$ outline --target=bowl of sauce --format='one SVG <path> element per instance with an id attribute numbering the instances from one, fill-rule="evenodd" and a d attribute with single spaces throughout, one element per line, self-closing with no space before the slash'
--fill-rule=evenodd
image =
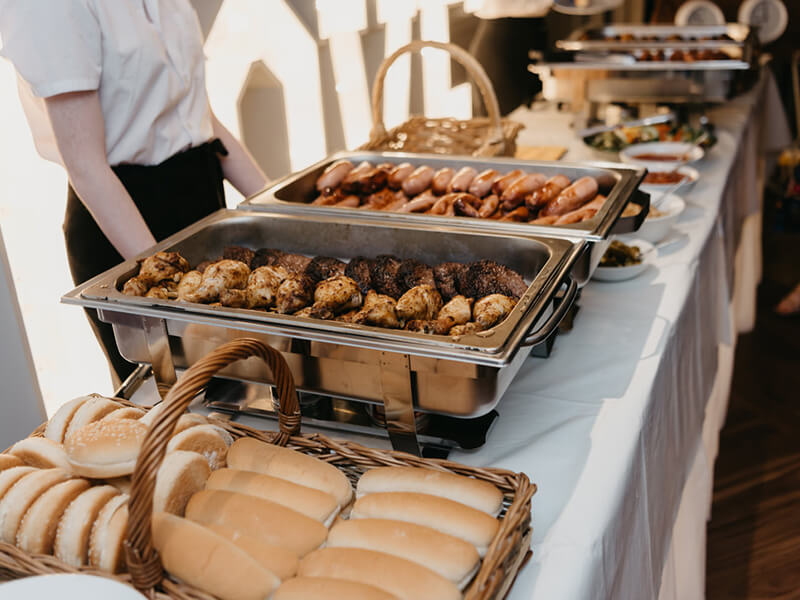
<path id="1" fill-rule="evenodd" d="M 689 143 L 681 142 L 650 142 L 648 143 L 636 144 L 629 146 L 620 152 L 620 159 L 626 163 L 645 167 L 651 172 L 666 172 L 671 171 L 684 164 L 698 161 L 705 155 L 702 148 Z"/>

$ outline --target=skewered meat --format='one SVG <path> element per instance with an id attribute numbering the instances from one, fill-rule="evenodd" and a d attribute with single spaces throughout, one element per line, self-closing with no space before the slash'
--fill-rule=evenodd
<path id="1" fill-rule="evenodd" d="M 254 251 L 248 248 L 237 246 L 230 246 L 223 249 L 223 259 L 237 260 L 246 264 L 250 268 L 253 259 L 255 255 Z"/>
<path id="2" fill-rule="evenodd" d="M 417 319 L 424 320 L 430 320 L 436 317 L 443 304 L 441 296 L 436 288 L 429 285 L 421 285 L 412 288 L 405 292 L 397 302 L 396 312 L 399 318 L 406 321 Z"/>
<path id="3" fill-rule="evenodd" d="M 141 264 L 139 274 L 139 278 L 152 285 L 168 279 L 179 280 L 181 275 L 190 270 L 189 262 L 176 252 L 165 252 L 161 251 L 144 259 Z"/>
<path id="4" fill-rule="evenodd" d="M 498 323 L 509 314 L 516 304 L 516 299 L 500 294 L 492 294 L 482 298 L 476 302 L 473 309 L 475 322 L 483 329 L 488 329 Z"/>
<path id="5" fill-rule="evenodd" d="M 196 269 L 185 274 L 184 275 L 178 285 L 177 291 L 178 299 L 190 302 L 200 302 L 200 299 L 197 295 L 197 291 L 202 284 L 202 273 Z"/>
<path id="6" fill-rule="evenodd" d="M 219 296 L 220 302 L 223 306 L 237 308 L 242 308 L 247 306 L 247 290 L 243 289 L 226 289 L 221 291 Z"/>
<path id="7" fill-rule="evenodd" d="M 528 287 L 520 275 L 511 269 L 490 260 L 482 260 L 470 264 L 458 281 L 460 293 L 468 297 L 481 298 L 493 294 L 501 294 L 517 298 L 521 297 L 526 291 Z"/>
<path id="8" fill-rule="evenodd" d="M 350 278 L 343 275 L 339 275 L 326 279 L 318 284 L 314 292 L 314 300 L 313 311 L 319 311 L 326 310 L 332 313 L 345 312 L 360 307 L 362 302 L 362 296 L 358 284 Z"/>
<path id="9" fill-rule="evenodd" d="M 247 306 L 250 308 L 267 308 L 272 306 L 275 302 L 280 285 L 289 275 L 287 271 L 281 267 L 273 266 L 263 266 L 253 270 L 249 277 L 246 290 L 247 292 Z"/>
<path id="10" fill-rule="evenodd" d="M 351 322 L 389 328 L 397 328 L 401 327 L 401 323 L 397 316 L 396 309 L 397 304 L 394 298 L 386 295 L 376 293 L 374 290 L 370 290 L 367 294 L 363 304 L 363 308 L 352 317 Z"/>
<path id="11" fill-rule="evenodd" d="M 406 177 L 401 186 L 404 193 L 409 197 L 413 198 L 430 187 L 434 176 L 434 171 L 430 166 L 424 165 L 417 168 L 410 174 Z"/>
<path id="12" fill-rule="evenodd" d="M 474 300 L 473 298 L 467 298 L 462 295 L 456 295 L 448 302 L 443 306 L 438 315 L 439 319 L 443 319 L 447 318 L 452 319 L 454 325 L 458 325 L 463 324 L 471 320 L 472 316 L 472 307 Z"/>
<path id="13" fill-rule="evenodd" d="M 149 287 L 149 283 L 140 276 L 134 276 L 127 280 L 123 286 L 122 293 L 131 296 L 144 296 L 147 294 Z"/>
<path id="14" fill-rule="evenodd" d="M 461 273 L 466 270 L 466 265 L 454 262 L 446 262 L 435 266 L 433 269 L 436 286 L 443 298 L 448 301 L 459 294 L 458 279 Z"/>
<path id="15" fill-rule="evenodd" d="M 305 274 L 292 274 L 281 283 L 278 289 L 276 300 L 276 307 L 278 312 L 282 314 L 291 314 L 311 304 L 313 300 L 315 286 L 313 280 Z"/>
<path id="16" fill-rule="evenodd" d="M 251 262 L 251 269 L 255 269 L 262 266 L 270 265 L 274 265 L 278 258 L 286 254 L 285 252 L 277 249 L 269 248 L 263 248 L 256 251 L 254 257 Z"/>
<path id="17" fill-rule="evenodd" d="M 304 272 L 316 282 L 314 283 L 339 275 L 344 275 L 346 264 L 338 259 L 322 256 L 312 258 Z"/>
<path id="18" fill-rule="evenodd" d="M 454 169 L 447 167 L 445 167 L 435 172 L 435 173 L 431 183 L 431 189 L 435 195 L 442 195 L 447 193 L 447 189 L 455 173 Z"/>
<path id="19" fill-rule="evenodd" d="M 305 272 L 312 259 L 300 254 L 284 253 L 276 258 L 273 264 L 284 268 L 291 274 L 300 274 Z"/>
<path id="20" fill-rule="evenodd" d="M 397 274 L 397 278 L 401 288 L 404 291 L 419 285 L 424 285 L 435 286 L 435 281 L 432 268 L 427 265 L 414 259 L 407 259 L 402 261 Z"/>
<path id="21" fill-rule="evenodd" d="M 453 177 L 450 182 L 447 189 L 448 192 L 466 192 L 477 175 L 477 171 L 473 167 L 465 166 L 460 169 Z"/>
<path id="22" fill-rule="evenodd" d="M 478 174 L 471 183 L 468 189 L 469 193 L 470 193 L 481 198 L 491 193 L 493 184 L 502 176 L 496 169 L 487 169 Z"/>
<path id="23" fill-rule="evenodd" d="M 327 190 L 331 190 L 337 188 L 342 182 L 347 175 L 353 168 L 353 164 L 348 160 L 340 160 L 333 163 L 325 169 L 316 182 L 316 189 L 323 194 Z"/>
<path id="24" fill-rule="evenodd" d="M 345 275 L 356 281 L 363 295 L 369 290 L 372 286 L 371 277 L 371 272 L 370 272 L 372 261 L 364 257 L 360 256 L 352 259 L 345 267 L 344 275 Z"/>
<path id="25" fill-rule="evenodd" d="M 396 299 L 402 295 L 403 291 L 397 280 L 397 275 L 402 261 L 391 255 L 380 255 L 371 263 L 371 279 L 372 285 L 376 292 L 380 294 L 384 294 Z"/>
<path id="26" fill-rule="evenodd" d="M 425 320 L 416 319 L 407 322 L 405 329 L 411 331 L 422 333 L 440 335 L 446 335 L 454 325 L 453 319 L 449 317 L 445 318 L 437 318 L 439 319 Z"/>
<path id="27" fill-rule="evenodd" d="M 400 190 L 405 179 L 414 172 L 415 168 L 411 163 L 405 162 L 397 165 L 390 171 L 388 179 L 388 187 L 394 190 Z"/>

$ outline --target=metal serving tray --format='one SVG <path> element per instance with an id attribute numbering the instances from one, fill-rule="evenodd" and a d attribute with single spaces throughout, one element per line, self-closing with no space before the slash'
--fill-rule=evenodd
<path id="1" fill-rule="evenodd" d="M 401 222 L 355 222 L 318 215 L 294 215 L 220 210 L 150 249 L 146 255 L 162 250 L 179 251 L 192 265 L 221 254 L 224 246 L 273 247 L 309 255 L 325 255 L 348 259 L 358 255 L 375 256 L 386 252 L 427 262 L 493 260 L 519 271 L 530 286 L 508 318 L 486 332 L 454 338 L 257 311 L 127 296 L 118 291 L 125 280 L 136 273 L 136 260 L 129 260 L 78 287 L 61 298 L 65 302 L 99 310 L 102 319 L 112 324 L 120 351 L 128 360 L 153 364 L 157 375 L 166 355 L 172 369 L 188 367 L 225 340 L 245 336 L 261 338 L 283 353 L 301 390 L 371 402 L 386 402 L 405 395 L 413 409 L 463 417 L 484 415 L 494 407 L 527 356 L 527 347 L 548 338 L 574 299 L 578 286 L 569 280 L 570 269 L 584 250 L 585 242 L 496 233 L 421 228 Z M 250 360 L 232 365 L 222 373 L 235 379 L 271 383 L 271 375 L 261 363 Z M 566 299 L 555 310 L 552 299 L 567 284 Z"/>
<path id="2" fill-rule="evenodd" d="M 340 152 L 296 173 L 281 178 L 268 188 L 245 201 L 239 208 L 246 210 L 303 215 L 329 215 L 354 221 L 376 220 L 407 224 L 432 230 L 442 227 L 462 230 L 521 235 L 534 235 L 596 241 L 605 240 L 611 233 L 629 233 L 638 229 L 647 213 L 649 198 L 636 190 L 647 171 L 643 168 L 621 164 L 598 162 L 577 163 L 521 160 L 508 158 L 479 158 L 463 156 L 444 156 L 416 153 L 375 152 Z M 340 159 L 347 159 L 356 164 L 362 161 L 395 163 L 408 162 L 416 166 L 426 164 L 436 169 L 448 166 L 457 170 L 468 165 L 479 171 L 492 168 L 504 173 L 518 168 L 528 172 L 540 172 L 546 175 L 564 174 L 572 180 L 589 174 L 597 179 L 602 193 L 606 194 L 608 199 L 594 218 L 576 224 L 560 226 L 495 221 L 490 219 L 480 219 L 323 206 L 309 204 L 316 196 L 315 185 L 317 179 L 327 166 Z M 639 217 L 620 219 L 620 215 L 630 200 L 644 206 Z"/>
<path id="3" fill-rule="evenodd" d="M 623 51 L 637 49 L 716 49 L 728 47 L 742 48 L 754 44 L 754 33 L 746 24 L 730 23 L 724 25 L 698 26 L 657 25 L 637 24 L 616 24 L 599 27 L 589 26 L 575 30 L 566 40 L 558 40 L 555 44 L 557 48 L 568 51 Z M 609 40 L 605 38 L 629 34 L 638 37 L 646 36 L 662 38 L 658 40 Z M 730 40 L 702 40 L 696 38 L 713 37 L 728 35 Z M 681 40 L 668 40 L 672 36 L 681 36 Z"/>

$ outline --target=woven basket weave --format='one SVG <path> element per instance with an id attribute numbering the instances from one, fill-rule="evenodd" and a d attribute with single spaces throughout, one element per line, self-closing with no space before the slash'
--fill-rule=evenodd
<path id="1" fill-rule="evenodd" d="M 448 43 L 429 41 L 413 41 L 397 50 L 383 61 L 379 68 L 372 90 L 372 111 L 373 125 L 368 143 L 362 146 L 362 150 L 394 151 L 483 156 L 513 156 L 516 150 L 515 139 L 523 126 L 519 123 L 501 118 L 499 106 L 492 84 L 483 68 L 472 55 L 458 46 Z M 463 65 L 478 87 L 489 117 L 478 117 L 467 120 L 460 120 L 452 118 L 429 118 L 422 116 L 415 116 L 387 132 L 383 120 L 383 97 L 385 76 L 390 66 L 404 53 L 419 51 L 425 48 L 438 48 L 446 51 L 458 62 Z"/>
<path id="2" fill-rule="evenodd" d="M 352 442 L 334 440 L 318 434 L 299 435 L 300 414 L 292 375 L 281 354 L 257 340 L 244 338 L 224 344 L 188 369 L 170 391 L 164 401 L 166 406 L 147 432 L 133 475 L 125 549 L 129 574 L 112 575 L 89 568 L 76 569 L 50 556 L 28 554 L 12 545 L 0 542 L 0 580 L 55 573 L 87 573 L 108 577 L 134 586 L 152 599 L 211 600 L 213 596 L 170 578 L 165 572 L 153 544 L 150 526 L 156 474 L 165 454 L 167 444 L 179 418 L 217 372 L 235 361 L 257 357 L 266 362 L 272 370 L 281 407 L 278 432 L 265 432 L 222 420 L 212 420 L 236 438 L 248 437 L 293 448 L 331 463 L 344 472 L 354 484 L 362 473 L 371 468 L 382 466 L 410 466 L 456 473 L 492 483 L 504 493 L 504 504 L 500 527 L 475 578 L 465 592 L 466 600 L 500 599 L 505 596 L 529 551 L 531 532 L 531 498 L 537 487 L 523 474 L 499 469 L 471 467 L 448 461 L 418 458 L 404 453 L 371 449 Z M 43 435 L 43 424 L 32 435 Z M 120 405 L 132 405 L 121 400 Z"/>

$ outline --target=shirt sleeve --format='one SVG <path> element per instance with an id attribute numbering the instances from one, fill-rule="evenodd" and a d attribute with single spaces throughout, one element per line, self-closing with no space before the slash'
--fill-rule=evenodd
<path id="1" fill-rule="evenodd" d="M 13 63 L 20 77 L 28 83 L 34 95 L 43 98 L 69 92 L 96 90 L 99 85 L 102 66 L 102 37 L 99 23 L 87 0 L 0 0 L 0 33 L 3 45 L 0 53 Z"/>

